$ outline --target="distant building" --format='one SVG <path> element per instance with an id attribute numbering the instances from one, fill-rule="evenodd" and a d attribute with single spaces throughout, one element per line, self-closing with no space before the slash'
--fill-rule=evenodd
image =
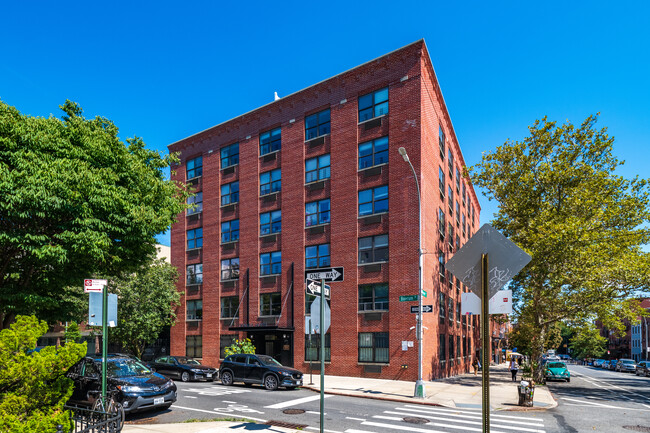
<path id="1" fill-rule="evenodd" d="M 399 300 L 418 293 L 418 195 L 412 171 L 397 150 L 404 146 L 417 174 L 422 194 L 425 305 L 432 305 L 433 312 L 425 314 L 424 379 L 431 379 L 468 371 L 479 346 L 477 317 L 461 316 L 461 294 L 468 289 L 445 270 L 445 263 L 479 228 L 480 206 L 472 184 L 462 175 L 465 164 L 425 43 L 421 40 L 170 145 L 168 150 L 180 153 L 181 163 L 174 167 L 173 179 L 191 184 L 197 195 L 189 200 L 194 205 L 171 228 L 171 261 L 183 275 L 177 289 L 184 293 L 178 315 L 181 320 L 171 330 L 171 354 L 200 357 L 209 365 L 217 365 L 224 356 L 224 349 L 237 338 L 251 338 L 259 353 L 271 355 L 283 363 L 306 371 L 311 363 L 325 356 L 327 374 L 395 378 L 414 380 L 417 374 L 418 350 L 414 327 L 416 319 L 410 308 L 418 303 Z M 325 337 L 325 354 L 311 346 L 307 322 L 313 297 L 305 295 L 305 270 L 344 266 L 344 281 L 331 283 L 331 326 Z"/>
<path id="2" fill-rule="evenodd" d="M 638 317 L 639 322 L 631 326 L 631 356 L 635 361 L 646 360 L 650 360 L 650 339 L 649 341 L 650 333 L 650 317 Z M 650 313 L 650 297 L 641 301 L 641 307 Z"/>

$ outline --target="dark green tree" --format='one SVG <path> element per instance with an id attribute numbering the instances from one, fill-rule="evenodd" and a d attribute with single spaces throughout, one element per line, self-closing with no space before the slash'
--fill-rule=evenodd
<path id="1" fill-rule="evenodd" d="M 154 342 L 164 327 L 174 324 L 176 317 L 175 310 L 178 305 L 181 295 L 176 289 L 176 283 L 178 276 L 176 268 L 163 260 L 159 259 L 142 266 L 138 272 L 124 277 L 111 280 L 109 290 L 118 295 L 118 326 L 109 330 L 109 340 L 119 343 L 130 352 L 140 358 L 147 345 Z"/>
<path id="2" fill-rule="evenodd" d="M 74 321 L 72 321 L 66 325 L 65 334 L 64 332 L 65 343 L 72 342 L 78 342 L 81 340 L 82 336 L 79 325 Z"/>
<path id="3" fill-rule="evenodd" d="M 61 347 L 49 346 L 34 352 L 38 338 L 47 332 L 48 327 L 45 321 L 39 321 L 35 316 L 17 316 L 15 322 L 8 328 L 0 331 L 0 431 L 6 433 L 28 433 L 57 432 L 56 425 L 62 425 L 65 431 L 70 431 L 71 425 L 69 414 L 63 407 L 72 394 L 73 382 L 64 376 L 65 372 L 86 354 L 86 343 L 78 344 L 70 342 Z"/>
<path id="4" fill-rule="evenodd" d="M 639 314 L 638 303 L 627 301 L 631 296 L 650 287 L 650 256 L 640 247 L 650 241 L 649 187 L 646 179 L 626 179 L 615 172 L 622 163 L 613 154 L 614 138 L 607 135 L 606 129 L 595 130 L 596 116 L 591 116 L 577 127 L 569 122 L 559 125 L 544 118 L 529 127 L 530 135 L 522 141 L 508 141 L 494 151 L 484 153 L 481 162 L 468 171 L 472 181 L 484 189 L 487 196 L 500 204 L 493 225 L 532 256 L 532 261 L 514 278 L 512 285 L 518 322 L 529 329 L 533 359 L 537 359 L 546 349 L 551 329 L 560 321 L 583 323 L 598 318 L 608 323 L 634 318 Z M 541 380 L 541 367 L 536 370 L 536 380 Z"/>
<path id="5" fill-rule="evenodd" d="M 0 100 L 0 230 L 0 329 L 11 324 L 17 314 L 34 314 L 48 322 L 78 319 L 83 310 L 82 280 L 93 276 L 102 277 L 133 272 L 155 252 L 155 236 L 165 231 L 185 207 L 188 194 L 185 186 L 166 179 L 165 171 L 177 157 L 146 149 L 141 138 L 127 139 L 126 145 L 118 137 L 118 128 L 107 118 L 85 119 L 78 105 L 67 100 L 61 108 L 65 114 L 62 119 L 27 116 Z"/>

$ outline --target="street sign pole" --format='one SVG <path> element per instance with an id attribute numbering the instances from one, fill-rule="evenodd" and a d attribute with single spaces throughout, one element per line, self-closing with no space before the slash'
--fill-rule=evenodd
<path id="1" fill-rule="evenodd" d="M 106 380 L 107 372 L 107 354 L 108 332 L 107 319 L 108 321 L 108 301 L 107 286 L 105 285 L 102 289 L 102 397 L 105 403 L 106 399 L 107 378 Z"/>
<path id="2" fill-rule="evenodd" d="M 481 325 L 482 348 L 482 392 L 483 433 L 489 433 L 490 429 L 489 420 L 489 368 L 490 362 L 488 348 L 489 348 L 488 341 L 490 337 L 489 332 L 489 321 L 488 306 L 489 302 L 488 285 L 488 254 L 486 253 L 481 255 L 481 282 L 482 288 L 481 315 L 482 327 Z"/>
<path id="3" fill-rule="evenodd" d="M 325 299 L 324 292 L 325 280 L 321 279 L 320 325 L 319 329 L 320 335 L 320 433 L 324 433 L 324 366 L 325 338 L 323 330 L 325 326 L 324 320 L 325 318 Z"/>
<path id="4" fill-rule="evenodd" d="M 312 327 L 311 316 L 308 321 L 309 325 L 309 338 L 310 358 L 310 381 L 309 385 L 313 385 L 313 376 L 312 378 L 313 372 L 312 364 L 313 362 L 313 352 L 312 337 L 312 333 L 313 325 Z"/>

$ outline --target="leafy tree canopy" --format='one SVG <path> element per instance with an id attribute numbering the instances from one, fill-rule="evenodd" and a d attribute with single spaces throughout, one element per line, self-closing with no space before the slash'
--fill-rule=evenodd
<path id="1" fill-rule="evenodd" d="M 69 342 L 63 347 L 49 346 L 34 352 L 39 337 L 47 332 L 48 327 L 45 321 L 39 321 L 35 316 L 17 316 L 16 321 L 8 328 L 0 331 L 0 431 L 10 433 L 28 433 L 55 432 L 57 425 L 62 425 L 65 431 L 69 431 L 72 426 L 67 412 L 62 408 L 73 392 L 73 382 L 64 376 L 65 372 L 86 354 L 86 345 Z"/>
<path id="2" fill-rule="evenodd" d="M 529 331 L 534 358 L 540 356 L 549 340 L 549 333 L 556 323 L 563 320 L 578 325 L 591 322 L 596 318 L 612 322 L 635 317 L 640 313 L 638 302 L 631 302 L 628 298 L 650 288 L 650 257 L 640 247 L 650 241 L 648 225 L 650 218 L 648 180 L 638 178 L 626 179 L 614 172 L 622 163 L 613 154 L 614 138 L 608 136 L 606 129 L 595 130 L 596 116 L 590 116 L 578 127 L 569 122 L 559 125 L 544 118 L 529 127 L 530 135 L 522 141 L 508 141 L 494 151 L 484 153 L 481 163 L 468 170 L 472 181 L 486 191 L 486 196 L 499 202 L 499 210 L 492 224 L 532 256 L 532 261 L 512 281 L 519 326 Z"/>
<path id="3" fill-rule="evenodd" d="M 155 235 L 165 231 L 184 208 L 188 193 L 185 186 L 165 179 L 165 170 L 178 158 L 146 149 L 142 139 L 135 137 L 122 142 L 118 137 L 118 128 L 107 118 L 85 119 L 78 104 L 68 101 L 60 107 L 65 114 L 62 119 L 35 117 L 21 114 L 17 109 L 0 101 L 0 228 L 0 329 L 9 325 L 17 314 L 36 314 L 47 321 L 63 321 L 76 318 L 74 313 L 79 312 L 83 278 L 120 274 L 134 271 L 155 252 Z"/>
<path id="4" fill-rule="evenodd" d="M 175 286 L 178 277 L 176 268 L 161 259 L 142 266 L 139 272 L 110 281 L 110 290 L 118 294 L 118 326 L 109 330 L 109 339 L 118 342 L 129 351 L 140 358 L 147 345 L 154 342 L 164 327 L 172 325 L 176 321 L 175 307 L 179 304 L 180 295 Z"/>
<path id="5" fill-rule="evenodd" d="M 229 346 L 225 348 L 225 355 L 228 356 L 234 354 L 254 354 L 256 349 L 252 342 L 249 338 L 246 338 L 242 340 L 237 339 Z"/>

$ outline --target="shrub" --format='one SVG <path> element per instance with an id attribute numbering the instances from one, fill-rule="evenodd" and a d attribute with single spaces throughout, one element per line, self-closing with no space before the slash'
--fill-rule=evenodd
<path id="1" fill-rule="evenodd" d="M 225 348 L 225 352 L 226 356 L 234 354 L 242 353 L 253 354 L 255 353 L 255 347 L 249 338 L 245 338 L 247 339 L 241 340 L 236 339 L 233 344 Z"/>

